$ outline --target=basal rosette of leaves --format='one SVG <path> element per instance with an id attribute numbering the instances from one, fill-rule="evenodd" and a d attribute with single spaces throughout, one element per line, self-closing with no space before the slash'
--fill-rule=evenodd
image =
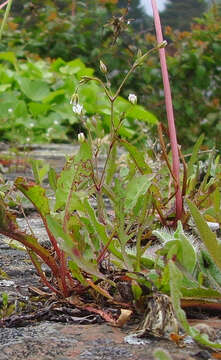
<path id="1" fill-rule="evenodd" d="M 201 188 L 196 187 L 198 147 L 194 149 L 193 154 L 188 164 L 188 177 L 186 193 L 187 205 L 183 225 L 179 220 L 175 232 L 160 224 L 160 217 L 165 226 L 170 223 L 171 204 L 164 200 L 169 198 L 168 188 L 169 178 L 165 178 L 166 167 L 163 163 L 160 169 L 150 167 L 143 151 L 138 151 L 133 145 L 117 136 L 113 143 L 96 139 L 92 142 L 82 138 L 78 152 L 68 159 L 64 169 L 58 174 L 51 168 L 47 175 L 50 189 L 43 187 L 42 169 L 37 163 L 33 162 L 35 181 L 30 181 L 20 177 L 16 179 L 14 185 L 34 206 L 42 220 L 48 235 L 51 246 L 50 250 L 46 249 L 34 234 L 29 234 L 19 227 L 10 208 L 13 194 L 6 184 L 0 185 L 0 233 L 21 243 L 26 249 L 43 283 L 53 292 L 69 301 L 74 301 L 73 295 L 82 297 L 85 292 L 96 302 L 96 312 L 103 306 L 105 299 L 110 303 L 127 306 L 134 311 L 145 305 L 146 296 L 156 293 L 170 294 L 176 316 L 184 330 L 204 346 L 220 348 L 220 344 L 215 344 L 189 326 L 183 308 L 192 301 L 199 303 L 208 303 L 219 306 L 221 297 L 220 287 L 221 283 L 220 241 L 209 228 L 205 220 L 209 215 L 209 220 L 220 222 L 221 193 L 220 188 L 220 165 L 217 159 L 210 164 L 216 167 L 216 171 L 210 169 Z M 200 234 L 204 247 L 198 241 L 198 248 L 194 246 L 194 238 L 185 230 L 191 214 Z M 153 255 L 150 243 L 142 243 L 153 235 L 160 239 L 160 244 Z M 98 170 L 98 153 L 103 154 L 108 160 L 102 169 Z M 48 278 L 42 270 L 42 262 L 47 264 L 53 276 Z M 127 293 L 119 292 L 120 282 L 126 282 Z M 126 156 L 118 156 L 117 146 L 125 148 Z M 116 320 L 105 315 L 105 311 L 99 310 L 105 319 L 115 324 Z M 212 184 L 216 187 L 212 193 L 210 188 Z M 135 242 L 132 251 L 130 245 Z M 11 245 L 16 245 L 11 239 Z"/>
<path id="2" fill-rule="evenodd" d="M 91 68 L 87 67 L 79 58 L 68 62 L 58 59 L 54 61 L 50 60 L 34 59 L 31 57 L 26 60 L 18 60 L 13 52 L 0 52 L 0 130 L 1 140 L 5 140 L 13 143 L 20 143 L 61 142 L 67 142 L 73 140 L 82 127 L 78 116 L 72 110 L 70 99 L 78 83 L 82 76 L 92 76 L 95 71 Z M 81 89 L 80 93 L 84 106 L 84 122 L 89 117 L 94 119 L 97 123 L 103 137 L 108 127 L 110 111 L 108 103 L 104 96 L 101 86 L 93 82 L 91 82 Z M 129 101 L 123 98 L 119 98 L 116 107 L 116 116 L 123 113 L 125 117 L 124 125 L 121 129 L 121 136 L 132 139 L 137 137 L 136 131 L 140 128 L 140 122 L 144 122 L 150 128 L 157 123 L 157 118 L 143 107 L 139 105 L 132 107 Z"/>

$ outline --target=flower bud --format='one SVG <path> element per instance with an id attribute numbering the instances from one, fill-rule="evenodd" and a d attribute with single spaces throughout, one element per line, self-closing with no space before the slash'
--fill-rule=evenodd
<path id="1" fill-rule="evenodd" d="M 102 73 L 106 74 L 107 72 L 107 67 L 100 59 L 100 69 Z"/>
<path id="2" fill-rule="evenodd" d="M 70 103 L 70 104 L 74 104 L 74 105 L 78 104 L 79 100 L 79 97 L 77 93 L 74 93 L 71 98 Z"/>
<path id="3" fill-rule="evenodd" d="M 142 52 L 141 49 L 138 49 L 137 54 L 137 58 L 140 58 L 142 56 Z"/>
<path id="4" fill-rule="evenodd" d="M 167 46 L 167 42 L 165 39 L 164 41 L 158 44 L 157 47 L 158 49 L 165 48 Z"/>
<path id="5" fill-rule="evenodd" d="M 85 136 L 83 132 L 82 132 L 78 134 L 78 142 L 80 143 L 84 143 L 85 141 Z"/>
<path id="6" fill-rule="evenodd" d="M 137 104 L 137 96 L 134 94 L 129 94 L 128 98 L 129 102 L 133 104 L 133 105 Z"/>

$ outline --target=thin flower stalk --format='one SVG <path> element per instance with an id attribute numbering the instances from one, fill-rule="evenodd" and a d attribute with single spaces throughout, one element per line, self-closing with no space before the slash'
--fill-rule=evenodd
<path id="1" fill-rule="evenodd" d="M 164 88 L 165 96 L 165 100 L 168 123 L 170 141 L 171 145 L 172 156 L 173 166 L 173 172 L 175 180 L 174 183 L 176 191 L 176 220 L 181 219 L 183 211 L 183 205 L 182 194 L 180 184 L 180 169 L 179 154 L 179 150 L 177 142 L 176 130 L 175 125 L 173 108 L 171 92 L 169 79 L 166 61 L 165 48 L 159 48 L 159 52 L 161 67 Z M 162 31 L 159 14 L 157 6 L 156 0 L 151 0 L 157 39 L 157 43 L 160 44 L 163 42 L 163 38 Z"/>

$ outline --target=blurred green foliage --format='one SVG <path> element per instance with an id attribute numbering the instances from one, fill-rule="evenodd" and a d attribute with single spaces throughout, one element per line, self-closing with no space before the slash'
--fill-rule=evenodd
<path id="1" fill-rule="evenodd" d="M 102 87 L 93 81 L 89 83 L 79 90 L 80 101 L 83 107 L 82 114 L 77 114 L 73 112 L 70 102 L 71 97 L 78 86 L 82 76 L 93 76 L 94 72 L 92 68 L 86 67 L 82 61 L 78 58 L 72 61 L 66 62 L 60 58 L 54 61 L 50 60 L 43 60 L 30 57 L 24 60 L 18 60 L 13 52 L 0 52 L 0 76 L 1 80 L 0 89 L 0 134 L 1 140 L 17 143 L 62 142 L 67 142 L 76 137 L 77 133 L 85 128 L 84 124 L 88 123 L 95 124 L 100 130 L 99 136 L 104 137 L 109 128 L 110 116 L 110 107 L 109 102 L 105 99 Z M 138 104 L 134 106 L 126 99 L 119 97 L 115 110 L 115 116 L 119 116 L 124 120 L 124 124 L 121 128 L 120 135 L 126 138 L 135 139 L 140 132 L 138 120 L 147 123 L 148 128 L 157 122 L 156 117 L 151 113 Z"/>
<path id="2" fill-rule="evenodd" d="M 127 14 L 121 27 L 115 44 L 113 44 L 115 30 L 113 20 L 125 14 L 125 10 L 126 2 L 114 0 L 80 1 L 35 1 L 29 2 L 21 2 L 14 4 L 14 12 L 8 24 L 8 29 L 0 46 L 0 50 L 5 51 L 11 50 L 16 52 L 17 57 L 25 59 L 29 53 L 35 53 L 42 57 L 56 58 L 60 57 L 66 61 L 70 61 L 78 57 L 88 66 L 95 69 L 95 75 L 98 75 L 100 58 L 107 66 L 112 84 L 117 89 L 125 73 L 133 62 L 139 49 L 144 53 L 156 43 L 152 21 L 147 17 L 139 26 L 139 30 L 135 30 L 136 19 L 132 19 L 130 24 L 126 23 L 132 17 L 131 13 Z M 165 28 L 165 35 L 169 43 L 167 50 L 167 59 L 172 89 L 178 138 L 181 145 L 187 149 L 191 147 L 202 132 L 206 135 L 205 143 L 207 147 L 215 146 L 220 149 L 221 131 L 220 118 L 221 110 L 220 79 L 219 75 L 221 58 L 221 16 L 217 9 L 213 8 L 194 23 L 190 32 L 175 31 L 168 27 Z M 156 54 L 148 58 L 144 67 L 136 70 L 127 83 L 123 93 L 126 98 L 129 93 L 136 93 L 138 102 L 150 109 L 162 122 L 166 123 L 166 115 L 162 80 L 158 55 Z"/>

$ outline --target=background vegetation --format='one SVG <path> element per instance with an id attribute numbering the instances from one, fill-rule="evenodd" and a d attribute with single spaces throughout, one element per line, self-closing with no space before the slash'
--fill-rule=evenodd
<path id="1" fill-rule="evenodd" d="M 1 51 L 12 51 L 21 62 L 31 58 L 37 61 L 43 57 L 49 64 L 55 59 L 60 58 L 67 62 L 79 58 L 83 61 L 86 66 L 94 69 L 95 75 L 99 75 L 99 59 L 103 61 L 111 71 L 110 78 L 113 86 L 117 88 L 129 66 L 135 59 L 138 49 L 144 52 L 155 44 L 155 38 L 152 18 L 146 15 L 139 5 L 139 0 L 132 2 L 126 15 L 127 0 L 120 0 L 74 1 L 70 0 L 62 1 L 22 1 L 14 2 L 8 27 L 1 44 Z M 219 75 L 221 47 L 220 29 L 221 25 L 220 13 L 217 7 L 210 8 L 207 1 L 191 1 L 169 0 L 161 15 L 166 37 L 169 43 L 167 50 L 167 58 L 173 93 L 176 122 L 179 140 L 183 147 L 187 149 L 194 144 L 201 133 L 205 133 L 207 147 L 215 146 L 220 147 L 221 134 L 220 115 L 220 80 Z M 138 97 L 138 102 L 143 105 L 155 115 L 159 120 L 164 122 L 166 117 L 163 96 L 163 88 L 158 53 L 147 60 L 144 68 L 138 69 L 128 81 L 123 93 L 126 98 L 130 92 L 135 92 Z M 112 20 L 126 14 L 117 34 Z M 2 105 L 6 94 L 1 95 Z M 188 16 L 184 15 L 188 4 Z M 50 79 L 45 79 L 46 85 Z M 201 18 L 194 19 L 196 15 Z M 115 35 L 119 35 L 115 41 Z"/>

